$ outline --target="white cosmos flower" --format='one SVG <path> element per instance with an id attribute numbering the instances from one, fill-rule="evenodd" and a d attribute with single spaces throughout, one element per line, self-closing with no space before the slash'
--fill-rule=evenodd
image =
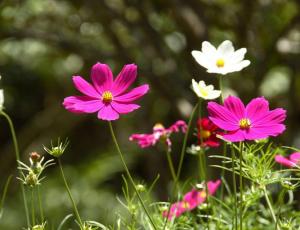
<path id="1" fill-rule="evenodd" d="M 206 100 L 210 100 L 218 98 L 221 94 L 221 91 L 219 90 L 214 90 L 214 86 L 212 85 L 206 85 L 204 81 L 200 81 L 198 84 L 193 78 L 192 81 L 192 87 L 193 91 L 197 94 L 197 96 Z"/>
<path id="2" fill-rule="evenodd" d="M 235 51 L 231 41 L 228 40 L 224 41 L 216 48 L 213 45 L 206 41 L 202 42 L 202 51 L 193 50 L 192 55 L 199 64 L 206 68 L 208 73 L 216 73 L 224 75 L 228 73 L 239 71 L 246 67 L 250 64 L 250 60 L 243 60 L 247 50 L 246 48 L 242 48 Z"/>

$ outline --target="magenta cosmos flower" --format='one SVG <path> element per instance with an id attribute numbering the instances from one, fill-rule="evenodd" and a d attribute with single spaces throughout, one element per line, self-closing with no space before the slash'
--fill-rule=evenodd
<path id="1" fill-rule="evenodd" d="M 280 108 L 272 110 L 269 110 L 269 105 L 267 100 L 262 97 L 253 99 L 245 107 L 241 100 L 237 97 L 233 96 L 228 96 L 224 101 L 224 106 L 220 105 L 215 102 L 209 102 L 207 107 L 209 114 L 209 119 L 216 125 L 220 128 L 228 131 L 226 134 L 222 135 L 224 139 L 233 142 L 237 142 L 247 140 L 257 140 L 266 138 L 270 136 L 276 136 L 282 133 L 285 129 L 285 125 L 282 124 L 286 117 L 286 112 L 284 109 Z"/>
<path id="2" fill-rule="evenodd" d="M 154 146 L 158 141 L 162 139 L 165 142 L 169 149 L 170 149 L 172 144 L 170 139 L 170 135 L 175 132 L 179 132 L 180 130 L 184 133 L 186 132 L 187 128 L 187 124 L 182 120 L 178 120 L 172 125 L 168 128 L 165 128 L 162 124 L 158 123 L 153 127 L 153 133 L 147 134 L 134 134 L 130 136 L 129 140 L 132 141 L 137 141 L 141 148 L 146 148 L 152 146 Z"/>
<path id="3" fill-rule="evenodd" d="M 287 158 L 281 155 L 276 155 L 275 157 L 275 161 L 280 164 L 290 168 L 295 167 L 298 165 L 299 165 L 300 161 L 300 152 L 296 152 L 292 154 Z"/>
<path id="4" fill-rule="evenodd" d="M 119 114 L 124 114 L 129 113 L 141 107 L 133 102 L 147 93 L 149 89 L 149 85 L 145 84 L 135 88 L 128 92 L 127 91 L 129 87 L 135 80 L 137 76 L 137 66 L 134 64 L 125 65 L 114 81 L 112 72 L 108 65 L 99 63 L 97 63 L 92 67 L 91 74 L 92 85 L 79 76 L 73 76 L 73 82 L 78 91 L 85 95 L 81 96 L 72 96 L 64 98 L 63 106 L 69 111 L 75 113 L 98 113 L 98 118 L 104 120 L 115 120 L 119 118 Z"/>
<path id="5" fill-rule="evenodd" d="M 207 194 L 205 190 L 198 190 L 194 188 L 191 191 L 185 194 L 182 200 L 175 203 L 171 205 L 170 211 L 165 211 L 163 212 L 163 216 L 168 218 L 170 220 L 174 217 L 178 217 L 185 212 L 190 211 L 191 211 L 197 207 L 201 204 L 204 203 L 207 197 Z M 214 195 L 221 183 L 221 180 L 217 180 L 215 181 L 210 181 L 207 183 L 208 195 Z"/>

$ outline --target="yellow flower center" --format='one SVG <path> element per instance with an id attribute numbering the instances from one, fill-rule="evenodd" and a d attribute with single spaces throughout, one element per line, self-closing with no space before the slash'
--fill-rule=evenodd
<path id="1" fill-rule="evenodd" d="M 187 202 L 183 202 L 182 204 L 182 208 L 187 209 L 190 207 L 189 203 Z"/>
<path id="2" fill-rule="evenodd" d="M 204 95 L 204 97 L 208 96 L 208 91 L 206 89 L 200 88 L 200 91 L 203 97 Z"/>
<path id="3" fill-rule="evenodd" d="M 245 118 L 244 118 L 239 121 L 239 125 L 241 129 L 249 129 L 251 125 L 251 121 L 249 119 Z"/>
<path id="4" fill-rule="evenodd" d="M 201 130 L 200 133 L 202 138 L 206 139 L 210 137 L 211 136 L 211 132 L 208 130 Z"/>
<path id="5" fill-rule="evenodd" d="M 220 68 L 224 67 L 225 63 L 224 59 L 220 58 L 216 61 L 216 64 L 219 69 Z"/>
<path id="6" fill-rule="evenodd" d="M 102 97 L 102 101 L 105 103 L 110 103 L 112 101 L 113 97 L 112 93 L 109 91 L 105 91 L 104 93 L 103 91 Z"/>
<path id="7" fill-rule="evenodd" d="M 153 128 L 153 129 L 157 130 L 158 129 L 164 129 L 164 126 L 160 123 L 156 123 Z"/>
<path id="8" fill-rule="evenodd" d="M 206 192 L 204 191 L 202 191 L 198 194 L 199 198 L 206 198 Z"/>

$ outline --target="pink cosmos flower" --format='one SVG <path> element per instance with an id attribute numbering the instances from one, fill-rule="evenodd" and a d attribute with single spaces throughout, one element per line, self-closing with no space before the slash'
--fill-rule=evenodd
<path id="1" fill-rule="evenodd" d="M 289 158 L 284 157 L 281 155 L 276 155 L 275 157 L 275 161 L 280 164 L 290 168 L 295 167 L 300 163 L 300 152 L 296 152 L 292 154 L 287 157 Z"/>
<path id="2" fill-rule="evenodd" d="M 131 91 L 127 92 L 128 87 L 134 82 L 137 76 L 137 66 L 134 64 L 125 65 L 114 81 L 112 72 L 108 65 L 97 62 L 92 68 L 91 75 L 92 85 L 79 76 L 73 76 L 73 82 L 78 91 L 85 95 L 81 96 L 72 96 L 64 98 L 63 106 L 69 111 L 75 113 L 98 113 L 98 118 L 104 120 L 115 120 L 119 118 L 119 114 L 124 114 L 129 113 L 141 107 L 133 102 L 147 93 L 150 87 L 146 84 L 140 86 L 132 89 Z"/>
<path id="3" fill-rule="evenodd" d="M 276 136 L 282 133 L 285 129 L 285 125 L 282 124 L 286 117 L 286 112 L 284 109 L 280 108 L 272 110 L 269 110 L 269 105 L 267 100 L 262 97 L 253 99 L 245 106 L 239 98 L 234 96 L 228 96 L 224 101 L 224 106 L 220 105 L 215 102 L 209 102 L 207 107 L 209 114 L 209 119 L 216 125 L 222 129 L 223 129 L 229 132 L 223 135 L 222 135 L 224 139 L 233 142 L 237 142 L 247 140 L 255 140 L 262 139 L 266 138 L 270 136 Z"/>
<path id="4" fill-rule="evenodd" d="M 171 134 L 175 132 L 179 132 L 181 129 L 181 132 L 185 133 L 187 129 L 187 124 L 182 120 L 178 120 L 172 125 L 168 128 L 164 128 L 164 127 L 161 123 L 156 124 L 153 128 L 153 133 L 149 134 L 134 134 L 130 136 L 129 140 L 132 141 L 137 141 L 141 148 L 146 148 L 152 146 L 154 146 L 161 138 L 166 143 L 169 149 L 170 149 L 172 144 L 170 138 Z"/>
<path id="5" fill-rule="evenodd" d="M 194 188 L 191 191 L 185 194 L 182 200 L 171 205 L 170 211 L 165 211 L 163 212 L 163 216 L 168 218 L 170 220 L 174 217 L 178 217 L 185 212 L 193 210 L 201 204 L 204 203 L 207 197 L 207 194 L 205 190 L 200 191 Z M 221 183 L 221 180 L 217 180 L 215 181 L 210 181 L 207 183 L 208 195 L 214 195 Z"/>

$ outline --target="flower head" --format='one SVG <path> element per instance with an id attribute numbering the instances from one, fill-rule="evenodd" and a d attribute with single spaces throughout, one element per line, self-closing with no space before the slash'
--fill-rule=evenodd
<path id="1" fill-rule="evenodd" d="M 131 91 L 127 92 L 128 87 L 135 81 L 137 74 L 137 66 L 134 64 L 125 65 L 114 81 L 113 75 L 109 66 L 105 64 L 97 63 L 92 68 L 91 73 L 92 85 L 79 76 L 73 76 L 73 83 L 78 90 L 85 95 L 81 96 L 71 96 L 64 99 L 63 106 L 72 113 L 98 113 L 98 118 L 104 120 L 115 120 L 119 118 L 119 114 L 124 114 L 129 113 L 141 107 L 133 102 L 141 97 L 148 92 L 149 86 L 146 84 L 140 86 L 132 89 Z"/>
<path id="2" fill-rule="evenodd" d="M 214 102 L 209 102 L 207 106 L 209 114 L 209 119 L 216 125 L 220 128 L 224 130 L 228 131 L 228 133 L 222 135 L 224 139 L 233 142 L 237 142 L 247 140 L 258 140 L 266 138 L 270 136 L 276 136 L 280 134 L 285 130 L 285 125 L 281 123 L 283 123 L 286 117 L 286 112 L 283 108 L 278 108 L 273 110 L 269 110 L 269 105 L 267 100 L 262 97 L 251 100 L 246 107 L 238 97 L 232 96 L 228 96 L 224 101 L 224 106 L 220 105 Z"/>
<path id="3" fill-rule="evenodd" d="M 51 155 L 57 158 L 61 156 L 62 155 L 69 144 L 69 142 L 67 138 L 65 141 L 61 141 L 60 138 L 58 138 L 56 146 L 55 144 L 54 146 L 51 140 L 51 148 L 48 148 L 44 146 L 44 150 Z"/>
<path id="4" fill-rule="evenodd" d="M 220 140 L 215 136 L 218 134 L 220 135 L 221 133 L 218 126 L 217 126 L 211 121 L 207 118 L 205 117 L 201 119 L 198 119 L 197 124 L 197 135 L 199 143 L 201 146 L 214 147 L 218 147 L 220 144 Z"/>
<path id="5" fill-rule="evenodd" d="M 291 153 L 288 158 L 284 157 L 281 155 L 276 155 L 275 157 L 275 161 L 280 164 L 290 168 L 295 167 L 300 164 L 300 152 L 296 152 L 292 154 Z"/>
<path id="6" fill-rule="evenodd" d="M 224 75 L 228 73 L 239 71 L 246 67 L 250 64 L 250 60 L 243 60 L 247 50 L 245 47 L 235 51 L 231 41 L 227 40 L 223 42 L 216 48 L 205 40 L 202 44 L 202 50 L 198 51 L 196 50 L 192 51 L 192 55 L 199 64 L 206 68 L 208 73 L 216 73 Z"/>
<path id="7" fill-rule="evenodd" d="M 181 120 L 178 120 L 172 125 L 168 128 L 166 128 L 161 124 L 160 123 L 156 124 L 153 128 L 153 133 L 149 134 L 134 134 L 130 136 L 129 140 L 132 141 L 137 141 L 141 148 L 146 148 L 152 146 L 153 146 L 161 139 L 166 143 L 169 149 L 170 149 L 172 144 L 170 139 L 170 135 L 175 132 L 179 132 L 180 130 L 184 133 L 186 132 L 187 128 L 187 126 L 185 122 Z"/>
<path id="8" fill-rule="evenodd" d="M 221 94 L 221 91 L 217 90 L 214 90 L 214 86 L 212 85 L 206 85 L 204 81 L 200 81 L 198 84 L 193 78 L 192 83 L 192 88 L 193 90 L 199 98 L 202 98 L 206 100 L 210 100 L 218 98 Z"/>
<path id="9" fill-rule="evenodd" d="M 184 195 L 182 200 L 175 203 L 171 205 L 170 211 L 164 211 L 163 214 L 164 217 L 168 217 L 168 219 L 172 219 L 174 217 L 178 217 L 185 212 L 193 210 L 201 204 L 204 203 L 207 197 L 207 193 L 209 195 L 214 195 L 217 189 L 220 185 L 221 184 L 221 180 L 217 180 L 215 181 L 209 181 L 207 184 L 207 188 L 208 192 L 206 192 L 206 189 L 198 190 L 194 188 L 190 191 Z"/>

